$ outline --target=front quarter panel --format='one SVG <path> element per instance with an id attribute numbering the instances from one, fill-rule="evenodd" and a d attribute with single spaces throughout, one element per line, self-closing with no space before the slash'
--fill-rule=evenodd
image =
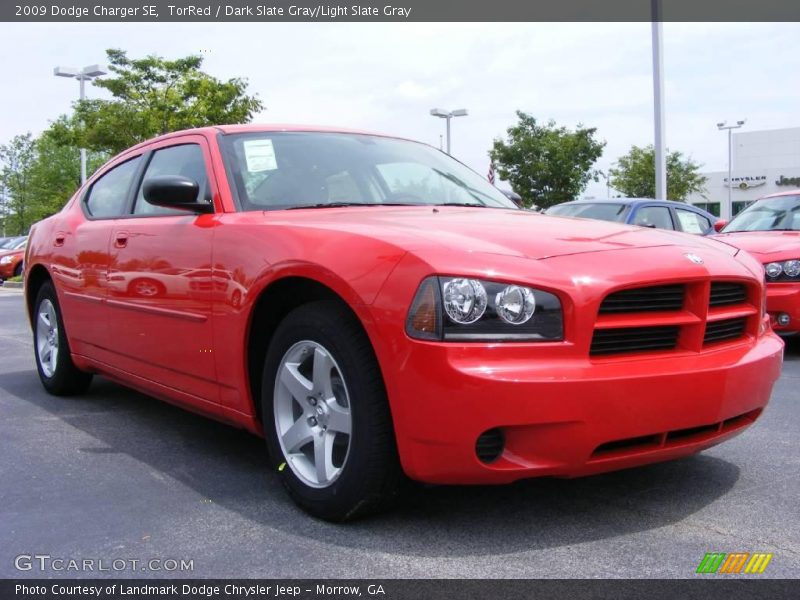
<path id="1" fill-rule="evenodd" d="M 254 308 L 260 296 L 271 284 L 288 277 L 300 277 L 315 281 L 329 288 L 344 300 L 360 319 L 373 343 L 377 342 L 369 308 L 388 276 L 406 252 L 393 245 L 363 236 L 287 223 L 284 216 L 277 211 L 230 213 L 220 216 L 215 235 L 214 262 L 215 269 L 230 271 L 235 281 L 242 286 L 244 299 L 239 306 L 219 303 L 214 316 L 215 347 L 226 354 L 217 361 L 217 372 L 222 391 L 222 403 L 229 408 L 254 417 L 254 406 L 250 398 L 246 359 L 248 334 Z"/>

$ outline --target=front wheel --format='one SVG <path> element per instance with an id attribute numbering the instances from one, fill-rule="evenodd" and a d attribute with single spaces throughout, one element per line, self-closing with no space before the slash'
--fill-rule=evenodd
<path id="1" fill-rule="evenodd" d="M 73 363 L 55 290 L 52 283 L 48 281 L 42 285 L 37 295 L 33 317 L 34 350 L 38 374 L 42 384 L 49 393 L 60 396 L 74 395 L 84 392 L 91 383 L 92 374 L 79 370 Z"/>
<path id="2" fill-rule="evenodd" d="M 354 316 L 345 308 L 330 302 L 315 302 L 300 307 L 289 314 L 277 329 L 268 350 L 263 374 L 262 399 L 263 423 L 272 461 L 291 497 L 306 511 L 325 520 L 342 521 L 373 512 L 380 508 L 395 496 L 402 478 L 394 438 L 390 412 L 380 371 L 369 340 Z"/>

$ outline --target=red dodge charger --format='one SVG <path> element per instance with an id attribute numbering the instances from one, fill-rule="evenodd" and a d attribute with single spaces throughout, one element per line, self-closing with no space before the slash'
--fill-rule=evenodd
<path id="1" fill-rule="evenodd" d="M 27 298 L 39 375 L 46 390 L 57 395 L 81 393 L 96 373 L 165 400 L 265 436 L 273 466 L 294 500 L 311 514 L 338 521 L 374 510 L 393 498 L 403 478 L 442 484 L 503 483 L 534 476 L 579 476 L 687 456 L 735 436 L 760 416 L 780 371 L 783 347 L 764 312 L 764 267 L 750 255 L 724 243 L 683 234 L 595 221 L 545 216 L 521 210 L 477 174 L 438 150 L 417 142 L 350 131 L 298 127 L 226 126 L 173 133 L 130 148 L 101 168 L 57 214 L 33 226 L 25 261 Z"/>
<path id="2" fill-rule="evenodd" d="M 766 196 L 759 199 L 735 217 L 724 229 L 719 239 L 752 253 L 765 267 L 767 287 L 767 310 L 770 316 L 772 325 L 777 333 L 783 336 L 800 334 L 800 190 L 791 190 Z"/>

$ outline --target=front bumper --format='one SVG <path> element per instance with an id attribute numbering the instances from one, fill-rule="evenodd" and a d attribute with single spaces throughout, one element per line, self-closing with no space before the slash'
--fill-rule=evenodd
<path id="1" fill-rule="evenodd" d="M 414 349 L 403 357 L 402 376 L 388 378 L 387 385 L 392 403 L 399 449 L 404 470 L 413 479 L 433 483 L 503 483 L 535 476 L 572 477 L 625 468 L 690 455 L 736 435 L 757 418 L 768 401 L 782 364 L 783 342 L 770 331 L 756 340 L 750 338 L 709 351 L 659 357 L 605 360 L 581 359 L 550 354 L 544 343 L 534 354 L 520 345 L 449 346 L 445 344 L 414 342 Z M 484 432 L 498 427 L 505 436 L 505 449 L 499 458 L 488 464 L 477 459 L 476 440 Z"/>
<path id="2" fill-rule="evenodd" d="M 14 269 L 16 265 L 13 263 L 8 263 L 6 264 L 0 265 L 0 280 L 8 279 L 12 277 L 14 273 Z"/>
<path id="3" fill-rule="evenodd" d="M 772 326 L 776 333 L 783 335 L 791 335 L 800 332 L 800 283 L 788 283 L 778 282 L 778 283 L 767 283 L 767 310 L 770 316 Z M 779 325 L 777 321 L 778 315 L 783 313 L 788 314 L 790 318 L 790 322 L 785 325 Z"/>

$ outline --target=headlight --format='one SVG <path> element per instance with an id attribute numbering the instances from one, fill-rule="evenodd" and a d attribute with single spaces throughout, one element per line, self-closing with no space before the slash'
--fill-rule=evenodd
<path id="1" fill-rule="evenodd" d="M 563 319 L 560 301 L 554 294 L 526 286 L 460 277 L 433 276 L 425 279 L 420 286 L 411 305 L 406 323 L 406 331 L 412 338 L 442 341 L 554 341 L 563 339 Z"/>
<path id="2" fill-rule="evenodd" d="M 443 304 L 448 317 L 455 323 L 462 324 L 472 324 L 483 316 L 487 305 L 487 296 L 485 288 L 480 281 L 471 279 L 459 278 L 446 281 L 442 286 Z"/>
<path id="3" fill-rule="evenodd" d="M 784 273 L 789 277 L 796 277 L 800 276 L 800 260 L 789 260 L 784 263 L 783 268 Z"/>
<path id="4" fill-rule="evenodd" d="M 12 256 L 5 256 L 1 258 L 0 259 L 0 264 L 4 264 L 2 265 L 9 264 L 11 261 L 12 263 Z"/>
<path id="5" fill-rule="evenodd" d="M 792 259 L 784 261 L 777 261 L 766 264 L 765 269 L 768 282 L 779 281 L 800 281 L 800 259 Z"/>

